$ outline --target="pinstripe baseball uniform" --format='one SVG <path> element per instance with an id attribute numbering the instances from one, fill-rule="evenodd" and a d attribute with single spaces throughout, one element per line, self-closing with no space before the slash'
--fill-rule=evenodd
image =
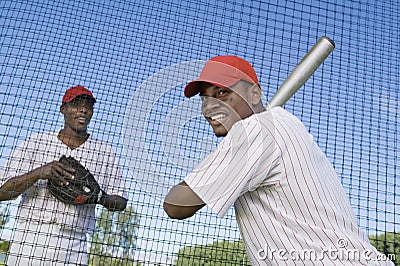
<path id="1" fill-rule="evenodd" d="M 47 180 L 39 180 L 21 195 L 21 201 L 15 218 L 18 223 L 12 243 L 8 260 L 8 265 L 77 265 L 88 265 L 86 238 L 86 233 L 91 233 L 95 225 L 95 205 L 69 205 L 55 199 L 47 189 Z M 96 178 L 101 188 L 109 194 L 114 194 L 124 196 L 124 183 L 116 155 L 112 148 L 102 141 L 90 137 L 81 146 L 72 150 L 57 138 L 58 132 L 51 132 L 34 134 L 16 148 L 6 163 L 0 176 L 2 184 L 11 177 L 23 174 L 52 161 L 57 160 L 63 155 L 71 156 L 79 160 Z"/>
<path id="2" fill-rule="evenodd" d="M 299 119 L 277 106 L 271 110 L 256 114 L 236 123 L 215 151 L 204 159 L 195 170 L 184 179 L 187 184 L 215 213 L 222 217 L 233 204 L 235 208 L 236 217 L 249 258 L 253 265 L 375 265 L 367 259 L 373 259 L 380 255 L 370 243 L 367 237 L 359 228 L 349 202 L 333 167 Z"/>

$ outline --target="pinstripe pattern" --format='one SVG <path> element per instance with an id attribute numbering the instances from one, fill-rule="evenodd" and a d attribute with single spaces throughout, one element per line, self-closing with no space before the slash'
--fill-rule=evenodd
<path id="1" fill-rule="evenodd" d="M 362 255 L 365 250 L 372 250 L 374 255 L 377 251 L 369 243 L 368 238 L 359 228 L 348 200 L 335 171 L 331 164 L 310 135 L 301 121 L 278 106 L 272 110 L 257 114 L 236 123 L 214 153 L 210 154 L 193 172 L 186 177 L 185 181 L 191 188 L 216 214 L 223 216 L 231 206 L 235 206 L 236 216 L 249 258 L 254 265 L 374 265 L 364 260 L 363 256 L 346 258 L 346 254 L 357 249 Z M 345 259 L 339 260 L 339 253 L 331 257 L 326 253 L 329 248 L 335 248 L 342 251 L 341 256 Z M 312 250 L 316 256 L 301 258 L 297 255 L 292 259 L 293 254 L 302 254 L 307 250 Z M 347 253 L 337 244 L 342 238 L 346 243 Z M 282 250 L 293 253 L 282 256 L 272 252 Z"/>
<path id="2" fill-rule="evenodd" d="M 56 200 L 49 192 L 47 188 L 47 180 L 39 180 L 21 195 L 21 201 L 16 215 L 17 225 L 16 232 L 11 241 L 11 247 L 7 265 L 87 265 L 88 261 L 87 252 L 86 233 L 92 233 L 95 226 L 95 205 L 69 205 Z M 0 183 L 4 182 L 9 178 L 23 174 L 52 161 L 57 160 L 63 155 L 71 156 L 79 160 L 96 178 L 101 187 L 109 194 L 116 194 L 126 197 L 124 190 L 124 183 L 115 151 L 103 141 L 91 137 L 79 147 L 72 150 L 58 139 L 58 131 L 38 133 L 32 135 L 18 146 L 11 155 L 0 173 Z"/>

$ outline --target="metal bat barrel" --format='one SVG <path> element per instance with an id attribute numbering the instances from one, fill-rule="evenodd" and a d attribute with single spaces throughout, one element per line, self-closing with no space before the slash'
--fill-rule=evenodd
<path id="1" fill-rule="evenodd" d="M 331 53 L 335 47 L 334 41 L 323 35 L 317 42 L 308 52 L 280 86 L 275 94 L 271 99 L 269 103 L 269 107 L 280 106 L 284 105 L 297 91 L 301 87 L 305 84 L 305 83 L 310 77 L 318 68 L 327 57 Z"/>

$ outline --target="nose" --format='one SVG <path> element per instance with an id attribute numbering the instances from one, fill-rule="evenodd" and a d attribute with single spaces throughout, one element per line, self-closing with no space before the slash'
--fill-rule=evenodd
<path id="1" fill-rule="evenodd" d="M 78 111 L 83 113 L 87 113 L 88 111 L 88 107 L 84 105 L 80 106 L 79 105 Z"/>

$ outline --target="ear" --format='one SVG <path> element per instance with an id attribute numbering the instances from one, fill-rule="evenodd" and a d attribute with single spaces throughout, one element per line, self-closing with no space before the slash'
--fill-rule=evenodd
<path id="1" fill-rule="evenodd" d="M 247 90 L 249 102 L 250 105 L 254 106 L 260 103 L 262 95 L 261 88 L 256 84 L 254 84 Z"/>
<path id="2" fill-rule="evenodd" d="M 65 104 L 62 104 L 60 108 L 60 111 L 63 115 L 65 111 Z"/>

